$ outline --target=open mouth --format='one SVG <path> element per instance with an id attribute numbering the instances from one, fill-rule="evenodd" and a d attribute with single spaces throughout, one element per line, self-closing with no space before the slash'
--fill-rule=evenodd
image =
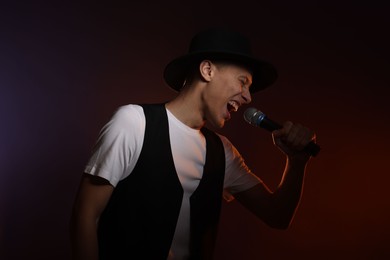
<path id="1" fill-rule="evenodd" d="M 239 103 L 233 100 L 232 100 L 228 102 L 227 106 L 227 110 L 230 112 L 237 112 L 238 109 L 240 105 Z"/>

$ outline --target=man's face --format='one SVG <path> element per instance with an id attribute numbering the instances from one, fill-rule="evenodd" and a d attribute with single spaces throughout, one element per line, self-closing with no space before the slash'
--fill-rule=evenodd
<path id="1" fill-rule="evenodd" d="M 221 128 L 224 126 L 225 122 L 231 118 L 231 113 L 237 111 L 240 106 L 251 102 L 251 95 L 249 91 L 249 88 L 252 82 L 252 75 L 246 68 L 231 64 L 212 64 L 212 69 L 213 73 L 211 79 L 206 88 L 203 96 L 204 106 L 204 119 L 216 127 Z"/>

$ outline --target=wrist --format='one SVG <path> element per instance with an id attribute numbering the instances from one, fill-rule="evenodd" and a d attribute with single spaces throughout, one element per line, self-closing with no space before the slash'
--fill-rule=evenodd
<path id="1" fill-rule="evenodd" d="M 296 167 L 301 167 L 305 168 L 310 158 L 310 156 L 287 156 L 287 161 L 289 166 Z"/>

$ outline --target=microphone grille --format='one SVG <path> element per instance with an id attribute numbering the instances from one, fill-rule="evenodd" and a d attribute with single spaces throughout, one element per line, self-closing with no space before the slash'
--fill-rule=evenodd
<path id="1" fill-rule="evenodd" d="M 257 119 L 256 115 L 259 114 L 261 115 L 263 113 L 255 108 L 251 107 L 246 110 L 244 114 L 244 118 L 249 124 L 256 125 L 256 121 Z"/>

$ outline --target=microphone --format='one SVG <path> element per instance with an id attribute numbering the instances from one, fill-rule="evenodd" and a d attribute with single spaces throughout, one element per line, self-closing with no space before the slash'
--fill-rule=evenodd
<path id="1" fill-rule="evenodd" d="M 281 129 L 282 127 L 281 125 L 271 120 L 263 113 L 255 108 L 249 108 L 244 112 L 244 117 L 245 121 L 252 125 L 263 128 L 271 132 L 275 130 Z M 316 156 L 319 152 L 320 148 L 317 144 L 312 141 L 303 149 L 307 152 L 312 156 Z"/>

